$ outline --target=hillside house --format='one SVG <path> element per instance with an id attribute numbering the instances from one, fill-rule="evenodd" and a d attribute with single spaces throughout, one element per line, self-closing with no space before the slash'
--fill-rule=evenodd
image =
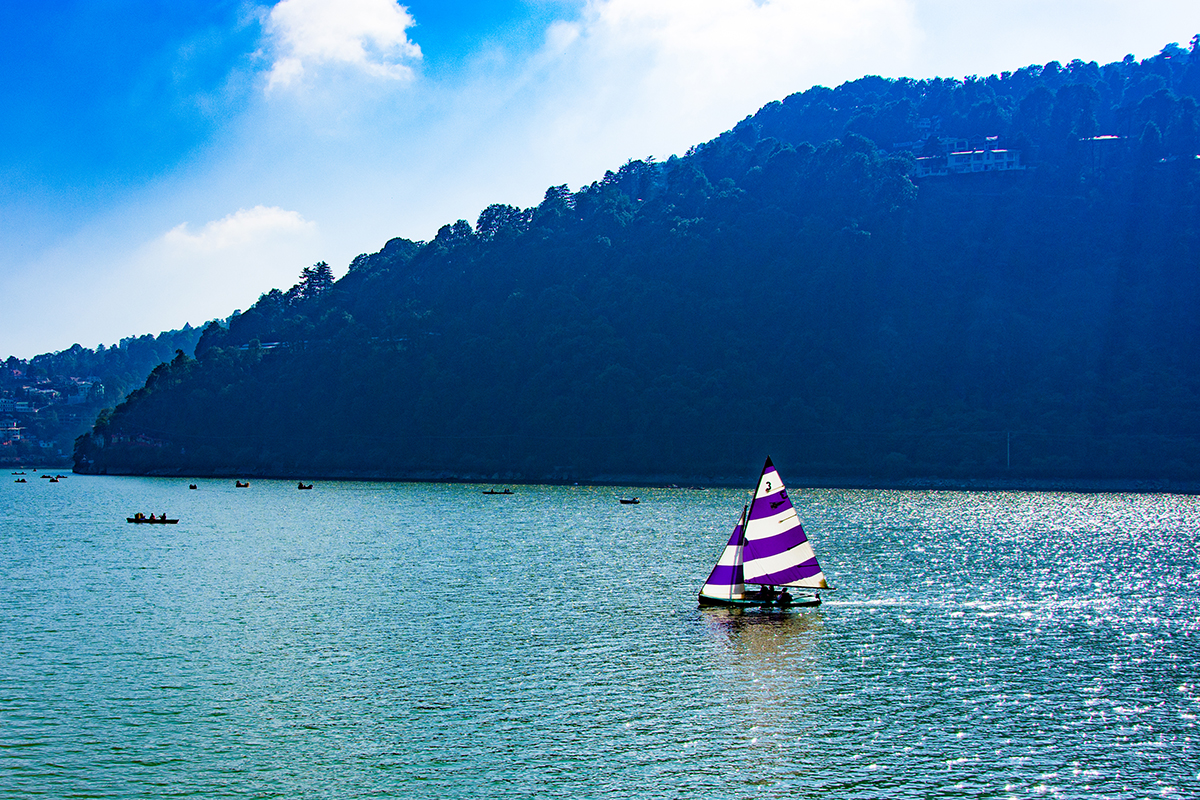
<path id="1" fill-rule="evenodd" d="M 24 429 L 19 426 L 15 420 L 9 419 L 0 422 L 0 445 L 10 445 L 22 439 Z"/>
<path id="2" fill-rule="evenodd" d="M 981 142 L 970 142 L 964 139 L 943 139 L 942 143 L 946 151 L 944 155 L 929 156 L 916 159 L 913 177 L 919 178 L 983 172 L 1012 171 L 1024 170 L 1026 166 L 1022 163 L 1020 151 L 998 148 L 998 137 L 989 137 Z"/>

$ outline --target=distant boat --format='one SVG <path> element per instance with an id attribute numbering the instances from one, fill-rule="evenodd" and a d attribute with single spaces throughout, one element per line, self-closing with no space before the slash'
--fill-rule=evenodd
<path id="1" fill-rule="evenodd" d="M 189 484 L 189 490 L 195 490 L 198 488 L 196 484 Z"/>
<path id="2" fill-rule="evenodd" d="M 302 490 L 309 490 L 313 488 L 313 484 L 305 484 L 299 481 L 297 489 Z"/>
<path id="3" fill-rule="evenodd" d="M 513 494 L 512 490 L 506 489 L 500 491 L 493 489 L 488 489 L 490 490 L 483 491 L 482 494 L 489 495 L 509 495 Z"/>
<path id="4" fill-rule="evenodd" d="M 169 519 L 164 517 L 154 517 L 152 514 L 149 518 L 140 513 L 134 515 L 136 516 L 126 518 L 128 523 L 141 524 L 176 524 L 180 521 L 177 519 Z"/>
<path id="5" fill-rule="evenodd" d="M 235 480 L 235 488 L 246 488 L 250 486 L 249 482 L 244 483 L 239 480 Z"/>
<path id="6" fill-rule="evenodd" d="M 55 483 L 60 482 L 58 478 L 54 477 L 51 477 L 49 481 L 51 483 Z"/>
<path id="7" fill-rule="evenodd" d="M 721 556 L 699 594 L 699 605 L 745 608 L 784 609 L 820 605 L 821 599 L 816 590 L 829 588 L 815 554 L 775 467 L 768 456 L 751 502 L 745 507 Z M 789 587 L 813 591 L 794 597 L 788 592 Z M 759 587 L 752 591 L 746 591 L 747 584 Z"/>
<path id="8" fill-rule="evenodd" d="M 26 479 L 24 478 L 19 478 L 14 481 L 16 483 L 27 483 Z"/>
<path id="9" fill-rule="evenodd" d="M 640 502 L 639 498 L 635 497 L 628 498 L 620 498 L 619 502 L 626 505 L 639 504 Z"/>

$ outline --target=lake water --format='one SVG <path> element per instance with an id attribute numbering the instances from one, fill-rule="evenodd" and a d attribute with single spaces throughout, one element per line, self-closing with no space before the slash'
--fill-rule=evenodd
<path id="1" fill-rule="evenodd" d="M 518 486 L 512 496 L 484 496 L 480 486 L 390 483 L 320 483 L 305 493 L 289 482 L 200 481 L 80 476 L 0 483 L 0 796 L 272 798 L 657 798 L 1200 797 L 1196 718 L 1200 711 L 1200 501 L 1188 496 L 791 490 L 834 591 L 821 608 L 785 617 L 698 610 L 695 596 L 742 508 L 744 491 L 637 490 L 641 505 L 619 505 L 630 489 Z M 134 511 L 178 516 L 174 526 L 126 525 Z"/>

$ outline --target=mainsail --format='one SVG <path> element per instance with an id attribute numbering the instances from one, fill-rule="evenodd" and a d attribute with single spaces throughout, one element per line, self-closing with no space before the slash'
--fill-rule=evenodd
<path id="1" fill-rule="evenodd" d="M 744 546 L 740 548 L 742 582 L 754 584 L 819 589 L 828 588 L 825 578 L 785 488 L 770 458 L 768 457 L 758 484 L 744 527 Z M 732 539 L 726 550 L 727 554 L 734 544 Z M 715 577 L 721 568 L 720 563 L 713 573 Z"/>
<path id="2" fill-rule="evenodd" d="M 733 533 L 700 593 L 704 597 L 723 600 L 730 600 L 741 598 L 744 594 L 743 569 L 743 524 L 746 511 L 744 508 L 742 517 L 735 526 Z"/>

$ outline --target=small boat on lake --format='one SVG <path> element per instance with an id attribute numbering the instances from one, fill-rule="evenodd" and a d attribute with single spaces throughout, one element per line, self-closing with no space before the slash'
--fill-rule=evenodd
<path id="1" fill-rule="evenodd" d="M 19 478 L 14 481 L 16 483 L 27 483 L 26 479 L 24 478 Z"/>
<path id="2" fill-rule="evenodd" d="M 195 484 L 189 484 L 189 490 L 195 490 L 199 487 Z"/>
<path id="3" fill-rule="evenodd" d="M 777 470 L 768 456 L 750 504 L 745 506 L 729 540 L 699 595 L 700 606 L 721 606 L 747 609 L 778 610 L 821 605 L 818 589 L 830 589 Z M 794 597 L 789 593 L 789 588 L 812 590 Z M 747 585 L 756 586 L 755 590 L 747 591 Z"/>
<path id="4" fill-rule="evenodd" d="M 488 489 L 490 490 L 483 491 L 482 494 L 489 495 L 511 495 L 514 493 L 509 489 L 505 489 L 500 491 L 493 489 Z"/>
<path id="5" fill-rule="evenodd" d="M 148 517 L 139 512 L 132 517 L 126 518 L 128 523 L 141 524 L 176 524 L 180 521 L 177 519 L 168 519 L 165 514 L 161 517 L 155 517 L 153 514 Z"/>
<path id="6" fill-rule="evenodd" d="M 619 503 L 626 505 L 630 505 L 639 504 L 640 502 L 639 498 L 635 497 L 631 497 L 629 498 L 620 498 Z"/>
<path id="7" fill-rule="evenodd" d="M 246 488 L 250 486 L 249 482 L 242 482 L 239 480 L 235 480 L 235 488 Z"/>
<path id="8" fill-rule="evenodd" d="M 313 484 L 305 484 L 299 481 L 298 486 L 298 490 L 310 490 L 313 488 Z"/>

